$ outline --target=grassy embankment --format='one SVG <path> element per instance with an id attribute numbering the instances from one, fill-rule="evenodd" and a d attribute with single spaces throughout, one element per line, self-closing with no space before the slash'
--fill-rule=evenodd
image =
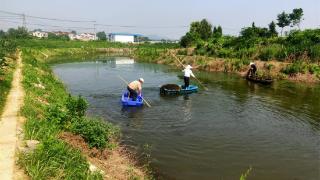
<path id="1" fill-rule="evenodd" d="M 0 113 L 2 113 L 7 96 L 9 91 L 10 91 L 12 78 L 13 78 L 13 74 L 15 67 L 17 55 L 15 52 L 16 46 L 7 40 L 2 40 L 1 38 L 0 43 Z"/>
<path id="2" fill-rule="evenodd" d="M 119 136 L 119 129 L 115 126 L 102 120 L 86 117 L 85 113 L 87 106 L 86 101 L 80 97 L 72 97 L 68 95 L 63 84 L 56 79 L 44 59 L 41 50 L 23 48 L 23 61 L 24 65 L 23 72 L 24 79 L 23 84 L 26 94 L 22 114 L 26 119 L 24 127 L 24 139 L 38 140 L 40 143 L 33 152 L 22 152 L 19 159 L 19 163 L 26 171 L 29 176 L 34 179 L 100 179 L 105 178 L 124 179 L 137 178 L 143 179 L 148 178 L 146 171 L 139 168 L 128 158 L 119 152 L 121 148 L 117 145 L 117 139 Z M 103 171 L 102 173 L 97 171 L 90 171 L 87 160 L 91 161 Z M 62 52 L 62 49 L 57 52 Z"/>
<path id="3" fill-rule="evenodd" d="M 66 62 L 71 60 L 66 58 L 71 56 L 79 61 L 80 59 L 86 60 L 92 58 L 100 58 L 100 56 L 128 56 L 133 57 L 142 62 L 158 63 L 176 66 L 180 68 L 180 65 L 171 54 L 177 55 L 184 64 L 191 64 L 199 70 L 210 71 L 228 72 L 237 73 L 243 76 L 245 75 L 250 61 L 256 62 L 258 69 L 258 75 L 271 77 L 275 79 L 286 79 L 305 82 L 320 82 L 320 67 L 316 51 L 318 44 L 310 47 L 311 56 L 296 55 L 299 60 L 289 60 L 293 57 L 294 48 L 288 45 L 282 44 L 273 44 L 262 46 L 258 46 L 247 49 L 240 49 L 231 53 L 231 50 L 222 48 L 215 50 L 218 52 L 223 52 L 228 50 L 229 54 L 218 53 L 217 55 L 199 53 L 199 48 L 180 48 L 175 44 L 148 44 L 132 45 L 115 43 L 101 42 L 58 41 L 56 40 L 29 40 L 27 44 L 22 44 L 26 42 L 21 40 L 17 42 L 25 46 L 29 46 L 38 49 L 33 53 L 38 53 L 44 57 L 58 56 L 60 61 Z M 296 54 L 301 54 L 301 51 L 296 50 Z M 201 79 L 206 80 L 206 77 L 198 77 Z M 286 58 L 288 59 L 279 59 L 280 57 Z M 212 49 L 205 49 L 210 52 Z M 63 50 L 67 47 L 68 51 Z M 279 46 L 283 48 L 275 48 Z M 307 59 L 311 57 L 313 59 Z M 52 58 L 56 60 L 57 58 Z"/>
<path id="4" fill-rule="evenodd" d="M 145 48 L 141 48 L 134 51 L 133 55 L 136 59 L 145 62 L 171 65 L 181 68 L 181 65 L 175 59 L 172 54 L 174 54 L 185 64 L 189 64 L 197 69 L 206 71 L 217 72 L 226 72 L 237 73 L 244 77 L 249 67 L 248 66 L 251 61 L 255 62 L 258 68 L 258 76 L 265 77 L 269 77 L 280 80 L 285 79 L 296 81 L 307 82 L 320 82 L 320 66 L 319 62 L 301 61 L 287 62 L 289 61 L 280 61 L 274 60 L 264 61 L 260 59 L 236 58 L 225 58 L 213 57 L 201 55 L 194 54 L 194 49 L 183 48 L 172 50 L 167 49 Z"/>

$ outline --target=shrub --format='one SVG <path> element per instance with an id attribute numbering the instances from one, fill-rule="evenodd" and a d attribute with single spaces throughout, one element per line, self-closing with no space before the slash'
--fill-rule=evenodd
<path id="1" fill-rule="evenodd" d="M 95 147 L 101 149 L 107 148 L 105 147 L 111 148 L 115 146 L 111 141 L 117 137 L 119 133 L 119 129 L 110 123 L 95 119 L 91 118 L 76 118 L 72 120 L 73 122 L 71 126 L 71 131 L 76 134 L 78 134 L 84 138 L 91 148 Z"/>
<path id="2" fill-rule="evenodd" d="M 57 104 L 53 104 L 48 107 L 46 113 L 47 121 L 51 122 L 59 126 L 63 126 L 62 127 L 67 123 L 67 114 L 66 112 L 61 105 Z"/>
<path id="3" fill-rule="evenodd" d="M 300 61 L 296 61 L 293 63 L 288 65 L 284 68 L 281 71 L 286 74 L 291 75 L 299 73 L 304 73 L 308 72 L 308 68 L 307 64 Z"/>
<path id="4" fill-rule="evenodd" d="M 66 107 L 68 111 L 68 115 L 71 117 L 75 117 L 74 116 L 78 117 L 82 117 L 84 116 L 87 109 L 88 105 L 87 101 L 84 99 L 79 95 L 78 98 L 74 97 L 72 97 L 69 93 L 69 95 L 66 102 Z"/>
<path id="5" fill-rule="evenodd" d="M 309 72 L 312 74 L 320 75 L 320 66 L 316 64 L 310 64 L 309 67 Z"/>
<path id="6" fill-rule="evenodd" d="M 261 49 L 259 56 L 258 55 L 259 59 L 260 59 L 264 61 L 267 61 L 272 59 L 276 59 L 279 55 L 281 50 L 279 46 L 275 45 L 271 45 L 273 46 L 268 46 Z"/>
<path id="7" fill-rule="evenodd" d="M 89 166 L 85 158 L 81 154 L 79 150 L 73 149 L 60 140 L 48 139 L 42 142 L 32 153 L 22 154 L 19 159 L 19 163 L 23 165 L 31 178 L 34 179 L 102 179 L 101 174 L 97 173 L 90 173 Z"/>

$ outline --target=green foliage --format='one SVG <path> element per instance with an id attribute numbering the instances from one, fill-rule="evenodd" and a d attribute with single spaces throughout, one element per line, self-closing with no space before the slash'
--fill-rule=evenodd
<path id="1" fill-rule="evenodd" d="M 201 31 L 199 31 L 202 21 L 191 22 L 190 30 L 181 38 L 180 45 L 183 47 L 195 47 L 194 54 L 224 58 L 236 58 L 240 59 L 245 58 L 262 60 L 269 61 L 267 60 L 290 61 L 297 60 L 306 62 L 310 61 L 316 63 L 320 61 L 320 29 L 307 29 L 302 31 L 298 30 L 290 31 L 287 37 L 278 37 L 278 33 L 276 30 L 276 23 L 273 21 L 269 24 L 269 28 L 257 27 L 254 22 L 250 27 L 243 28 L 238 37 L 222 35 L 222 27 L 214 27 L 210 38 L 202 38 Z M 284 12 L 278 15 L 278 20 L 277 25 L 282 28 L 288 26 L 291 22 L 297 25 L 300 23 L 303 13 L 303 9 L 294 9 L 290 15 Z M 296 22 L 292 22 L 294 18 Z"/>
<path id="2" fill-rule="evenodd" d="M 220 26 L 216 27 L 213 28 L 213 33 L 212 34 L 213 38 L 218 38 L 222 37 L 223 33 L 222 32 L 222 27 Z"/>
<path id="3" fill-rule="evenodd" d="M 23 55 L 24 67 L 23 72 L 24 76 L 23 85 L 26 92 L 25 101 L 22 111 L 23 116 L 27 118 L 24 129 L 26 139 L 35 139 L 41 142 L 34 152 L 22 154 L 19 159 L 20 164 L 25 168 L 29 176 L 35 179 L 102 179 L 101 173 L 92 173 L 89 171 L 88 164 L 83 156 L 81 156 L 80 152 L 70 147 L 65 143 L 58 139 L 58 135 L 63 131 L 71 131 L 84 137 L 86 141 L 91 147 L 104 148 L 106 147 L 111 148 L 117 145 L 113 141 L 118 135 L 119 131 L 118 128 L 109 123 L 99 121 L 84 117 L 87 106 L 87 102 L 81 97 L 72 97 L 66 93 L 65 89 L 61 82 L 57 81 L 48 66 L 42 62 L 38 61 L 36 57 L 38 51 L 34 51 L 23 49 Z M 35 87 L 34 84 L 42 83 L 45 89 Z"/>
<path id="4" fill-rule="evenodd" d="M 32 37 L 29 34 L 27 29 L 23 27 L 19 27 L 16 29 L 12 28 L 8 29 L 7 34 L 6 32 L 6 37 L 12 39 L 29 39 Z"/>
<path id="5" fill-rule="evenodd" d="M 273 20 L 269 25 L 269 36 L 272 37 L 277 37 L 278 35 L 278 33 L 276 29 L 276 25 Z"/>
<path id="6" fill-rule="evenodd" d="M 277 21 L 277 25 L 281 28 L 282 28 L 281 30 L 281 34 L 282 36 L 283 28 L 290 25 L 291 21 L 289 16 L 290 15 L 284 12 L 280 13 L 282 14 L 278 14 L 277 19 L 278 23 Z"/>
<path id="7" fill-rule="evenodd" d="M 15 60 L 14 62 L 15 57 L 11 57 L 14 59 L 9 59 L 4 57 L 8 57 L 13 56 L 13 54 L 16 50 L 16 46 L 15 42 L 9 39 L 0 37 L 0 113 L 2 112 L 6 99 L 6 98 L 11 87 L 11 82 L 13 78 L 13 73 L 15 66 Z"/>
<path id="8" fill-rule="evenodd" d="M 299 73 L 304 73 L 308 72 L 308 65 L 306 63 L 298 61 L 297 61 L 293 63 L 288 65 L 284 68 L 283 67 L 282 72 L 289 75 L 293 75 Z"/>
<path id="9" fill-rule="evenodd" d="M 249 167 L 246 171 L 245 173 L 241 174 L 240 179 L 241 180 L 246 180 L 247 178 L 250 174 L 252 170 L 252 167 Z"/>
<path id="10" fill-rule="evenodd" d="M 308 68 L 309 68 L 309 72 L 312 74 L 320 75 L 320 65 L 314 64 L 310 64 Z"/>
<path id="11" fill-rule="evenodd" d="M 300 28 L 300 23 L 302 19 L 303 15 L 303 9 L 301 8 L 296 8 L 298 9 L 293 9 L 292 13 L 290 14 L 289 15 L 290 20 L 292 25 L 291 24 L 292 28 L 294 26 L 298 26 L 299 30 Z"/>
<path id="12" fill-rule="evenodd" d="M 66 102 L 66 106 L 68 113 L 69 116 L 72 117 L 83 117 L 85 114 L 86 110 L 88 106 L 88 104 L 85 99 L 83 99 L 79 94 L 78 98 L 74 97 L 73 98 L 70 94 Z"/>
<path id="13" fill-rule="evenodd" d="M 58 35 L 54 33 L 49 32 L 48 35 L 48 39 L 51 40 L 56 40 L 69 41 L 70 39 L 68 35 L 64 34 Z"/>
<path id="14" fill-rule="evenodd" d="M 22 166 L 26 167 L 26 170 L 29 176 L 33 179 L 102 179 L 101 174 L 97 173 L 90 173 L 89 166 L 85 158 L 81 154 L 79 150 L 75 150 L 70 147 L 65 143 L 60 140 L 54 139 L 45 139 L 33 152 L 26 154 L 20 155 L 19 162 Z"/>
<path id="15" fill-rule="evenodd" d="M 187 47 L 195 44 L 194 43 L 202 40 L 205 41 L 212 37 L 212 33 L 213 33 L 212 29 L 212 25 L 205 19 L 202 19 L 204 20 L 193 22 L 191 23 L 189 32 L 184 36 L 181 38 L 180 45 L 184 47 Z M 221 32 L 222 34 L 222 30 L 221 28 Z M 217 36 L 217 31 L 216 34 Z M 220 32 L 220 29 L 219 30 Z"/>
<path id="16" fill-rule="evenodd" d="M 98 32 L 96 35 L 99 41 L 100 40 L 105 40 L 103 41 L 107 40 L 107 37 L 105 32 L 103 30 L 102 32 Z"/>
<path id="17" fill-rule="evenodd" d="M 119 132 L 118 128 L 109 123 L 99 120 L 91 118 L 74 118 L 70 129 L 73 133 L 81 135 L 89 145 L 91 148 L 94 147 L 101 149 L 103 149 L 107 147 L 112 148 L 116 145 L 112 143 L 112 142 Z"/>

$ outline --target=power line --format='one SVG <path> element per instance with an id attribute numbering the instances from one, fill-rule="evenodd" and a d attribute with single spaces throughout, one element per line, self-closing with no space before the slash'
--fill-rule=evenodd
<path id="1" fill-rule="evenodd" d="M 97 21 L 89 20 L 75 20 L 65 19 L 51 18 L 36 16 L 29 15 L 16 13 L 12 12 L 11 12 L 0 10 L 0 12 L 7 14 L 16 15 L 23 16 L 31 18 L 39 19 L 48 20 L 54 21 L 67 22 L 83 22 L 94 23 Z"/>
<path id="2" fill-rule="evenodd" d="M 91 29 L 91 30 L 94 28 L 82 27 L 68 27 L 64 26 L 52 25 L 47 25 L 35 23 L 26 23 L 26 25 L 33 25 L 45 27 L 52 27 L 56 28 L 71 29 L 76 29 L 87 30 Z M 8 22 L 13 23 L 20 24 L 21 22 L 14 21 L 8 20 L 1 20 L 0 18 L 0 21 Z"/>

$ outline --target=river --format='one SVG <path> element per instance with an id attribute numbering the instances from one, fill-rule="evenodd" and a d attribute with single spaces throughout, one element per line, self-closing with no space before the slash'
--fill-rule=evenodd
<path id="1" fill-rule="evenodd" d="M 82 94 L 90 103 L 88 115 L 102 117 L 120 126 L 123 134 L 122 143 L 137 151 L 149 154 L 151 165 L 163 179 L 221 179 L 225 180 L 236 179 L 250 167 L 253 167 L 248 179 L 271 180 L 269 179 L 289 180 L 293 179 L 310 180 L 320 179 L 320 157 L 319 153 L 320 121 L 320 85 L 307 85 L 283 81 L 277 82 L 269 86 L 261 85 L 248 82 L 237 75 L 221 73 L 204 73 L 210 80 L 207 91 L 202 89 L 197 93 L 186 96 L 160 96 L 159 91 L 159 86 L 168 83 L 183 83 L 178 77 L 180 72 L 172 69 L 168 66 L 142 63 L 136 63 L 127 58 L 110 58 L 102 60 L 73 63 L 57 64 L 52 67 L 55 74 L 63 81 L 70 92 L 75 95 Z M 145 98 L 151 103 L 152 107 L 134 108 L 123 108 L 120 103 L 120 97 L 126 85 L 118 78 L 118 74 L 130 82 L 142 76 L 145 80 L 143 91 Z"/>

